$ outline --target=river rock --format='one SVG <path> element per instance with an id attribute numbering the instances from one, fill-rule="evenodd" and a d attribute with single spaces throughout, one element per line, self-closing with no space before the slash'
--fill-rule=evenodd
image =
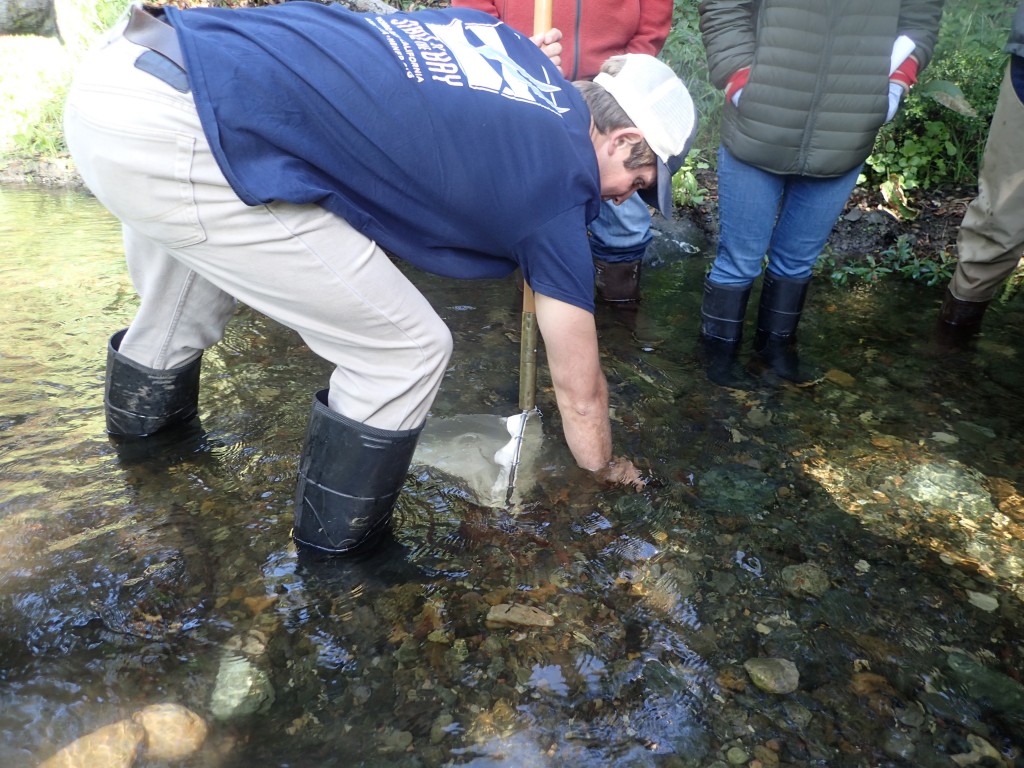
<path id="1" fill-rule="evenodd" d="M 950 759 L 958 766 L 970 766 L 978 764 L 985 760 L 989 761 L 985 764 L 998 764 L 1003 763 L 1003 757 L 989 742 L 974 734 L 968 734 L 967 741 L 971 749 L 970 752 L 952 755 Z"/>
<path id="2" fill-rule="evenodd" d="M 781 694 L 791 693 L 797 689 L 799 684 L 799 673 L 795 665 L 789 660 L 778 658 L 753 658 L 744 662 L 744 666 L 754 685 L 765 692 Z"/>
<path id="3" fill-rule="evenodd" d="M 913 757 L 916 750 L 916 746 L 912 735 L 897 729 L 890 729 L 886 735 L 882 745 L 884 750 L 889 756 L 913 763 Z"/>
<path id="4" fill-rule="evenodd" d="M 172 703 L 162 703 L 148 706 L 132 715 L 132 720 L 146 730 L 146 758 L 156 760 L 179 760 L 192 754 L 198 750 L 207 737 L 207 725 L 201 717 L 184 706 Z"/>
<path id="5" fill-rule="evenodd" d="M 947 657 L 947 663 L 952 676 L 961 690 L 971 698 L 998 712 L 1007 714 L 1024 712 L 1024 686 L 1008 676 L 990 668 L 974 658 L 958 652 L 952 652 Z"/>
<path id="6" fill-rule="evenodd" d="M 968 602 L 981 610 L 988 612 L 992 612 L 998 609 L 999 603 L 997 598 L 988 594 L 967 590 Z"/>
<path id="7" fill-rule="evenodd" d="M 227 651 L 222 657 L 210 703 L 210 710 L 214 717 L 220 720 L 227 720 L 266 711 L 274 701 L 274 691 L 268 676 L 251 661 L 247 658 L 234 652 Z"/>
<path id="8" fill-rule="evenodd" d="M 143 726 L 131 720 L 123 720 L 101 728 L 72 742 L 43 763 L 37 768 L 118 768 L 130 768 L 140 753 L 147 734 Z"/>
<path id="9" fill-rule="evenodd" d="M 510 625 L 545 627 L 550 627 L 554 625 L 554 618 L 549 614 L 532 606 L 502 603 L 491 607 L 486 618 L 486 624 L 490 627 L 498 627 Z"/>
<path id="10" fill-rule="evenodd" d="M 781 572 L 782 583 L 787 592 L 796 597 L 804 597 L 808 596 L 821 597 L 830 587 L 830 580 L 827 574 L 818 566 L 812 563 L 805 563 L 787 566 Z"/>

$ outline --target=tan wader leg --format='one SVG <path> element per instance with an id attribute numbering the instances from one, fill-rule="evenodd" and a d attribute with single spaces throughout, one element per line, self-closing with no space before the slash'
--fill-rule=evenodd
<path id="1" fill-rule="evenodd" d="M 971 302 L 987 302 L 993 298 L 1003 280 L 1011 274 L 1017 265 L 1024 249 L 1024 107 L 1014 91 L 1008 66 L 1003 79 L 986 146 L 979 176 L 978 195 L 969 206 L 960 228 L 958 239 L 959 264 L 948 288 L 955 299 Z"/>

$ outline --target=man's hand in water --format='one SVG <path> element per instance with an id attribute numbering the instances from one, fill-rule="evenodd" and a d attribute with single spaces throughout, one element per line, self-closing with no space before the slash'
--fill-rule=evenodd
<path id="1" fill-rule="evenodd" d="M 558 28 L 553 28 L 545 33 L 531 37 L 530 40 L 540 47 L 540 48 L 556 66 L 561 67 L 561 59 L 562 47 L 561 43 L 562 33 Z"/>
<path id="2" fill-rule="evenodd" d="M 642 491 L 646 485 L 646 481 L 641 475 L 640 471 L 634 466 L 630 460 L 622 457 L 613 457 L 605 467 L 593 472 L 599 481 L 611 484 L 620 484 L 632 486 L 636 492 Z"/>

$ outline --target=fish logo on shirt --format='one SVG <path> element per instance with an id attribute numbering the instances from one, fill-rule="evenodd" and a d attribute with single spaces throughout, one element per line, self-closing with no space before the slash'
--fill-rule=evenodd
<path id="1" fill-rule="evenodd" d="M 435 36 L 446 45 L 462 71 L 469 86 L 476 89 L 491 91 L 510 99 L 532 103 L 560 114 L 569 111 L 568 107 L 560 107 L 557 99 L 563 88 L 550 82 L 538 79 L 510 56 L 498 31 L 498 23 L 466 23 L 458 20 L 445 25 L 428 25 Z"/>

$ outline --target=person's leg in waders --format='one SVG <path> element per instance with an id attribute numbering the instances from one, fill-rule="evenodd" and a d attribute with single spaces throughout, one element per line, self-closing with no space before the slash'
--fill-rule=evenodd
<path id="1" fill-rule="evenodd" d="M 1016 269 L 1024 252 L 1024 138 L 1024 103 L 1020 95 L 1024 90 L 1024 58 L 1012 55 L 1002 83 L 992 120 L 979 175 L 977 196 L 969 205 L 960 227 L 957 244 L 958 264 L 945 293 L 935 330 L 937 346 L 944 351 L 967 350 L 979 331 L 986 309 L 1007 277 Z"/>
<path id="2" fill-rule="evenodd" d="M 90 190 L 126 226 L 129 269 L 141 295 L 140 312 L 113 351 L 128 366 L 174 377 L 188 370 L 193 382 L 198 354 L 221 337 L 234 299 L 297 331 L 312 351 L 335 365 L 328 390 L 316 395 L 300 463 L 293 536 L 301 545 L 329 553 L 351 552 L 368 546 L 389 527 L 392 505 L 403 483 L 415 443 L 451 354 L 451 334 L 426 300 L 377 246 L 341 219 L 315 205 L 269 204 L 249 207 L 233 192 L 212 155 L 189 92 L 134 65 L 144 49 L 119 37 L 93 55 L 80 70 L 68 99 L 65 124 L 70 149 Z M 164 285 L 162 274 L 177 273 L 178 285 Z"/>

